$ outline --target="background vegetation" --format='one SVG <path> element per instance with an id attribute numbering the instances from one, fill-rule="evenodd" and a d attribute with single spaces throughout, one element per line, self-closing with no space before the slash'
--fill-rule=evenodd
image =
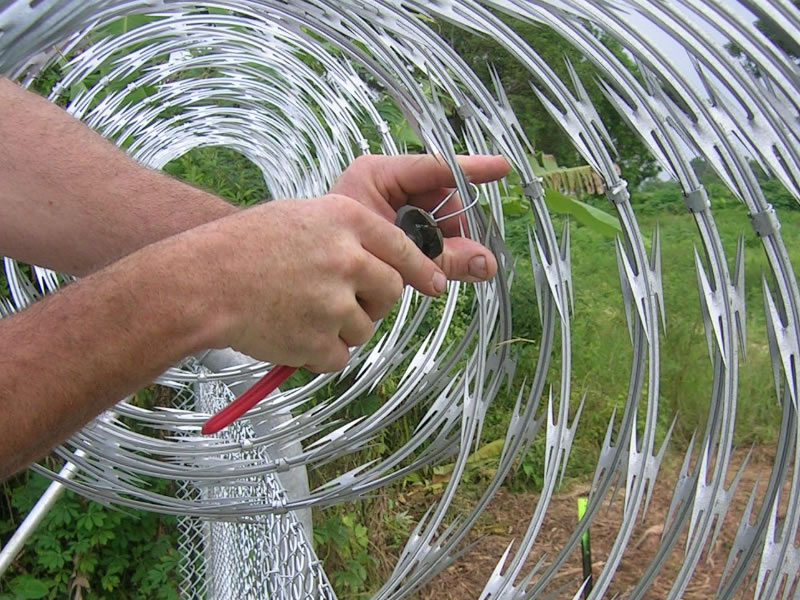
<path id="1" fill-rule="evenodd" d="M 660 227 L 668 325 L 663 339 L 660 436 L 678 414 L 673 447 L 683 449 L 694 430 L 704 426 L 710 390 L 711 371 L 700 312 L 692 248 L 699 241 L 692 219 L 686 214 L 678 185 L 655 178 L 657 167 L 633 133 L 624 126 L 593 84 L 593 68 L 550 30 L 516 22 L 512 25 L 566 78 L 563 55 L 570 57 L 618 146 L 622 173 L 631 183 L 636 211 L 644 232 Z M 177 598 L 177 552 L 174 520 L 148 513 L 112 511 L 67 493 L 48 515 L 0 585 L 0 598 Z M 631 352 L 617 276 L 612 216 L 570 219 L 575 304 L 572 402 L 586 395 L 586 403 L 567 473 L 567 483 L 585 480 L 593 471 L 612 410 L 621 408 L 625 398 Z M 314 542 L 340 597 L 349 599 L 374 591 L 391 568 L 423 506 L 429 505 L 448 478 L 448 465 L 439 465 L 415 474 L 370 500 L 315 512 Z M 752 235 L 744 209 L 702 161 L 695 161 L 695 169 L 711 195 L 718 227 L 732 258 L 738 235 L 745 235 L 748 321 L 747 362 L 741 370 L 737 441 L 742 445 L 774 442 L 779 420 L 765 335 L 760 279 L 766 268 L 759 241 Z M 516 386 L 499 396 L 487 420 L 481 452 L 470 461 L 466 490 L 476 487 L 492 474 L 491 459 L 499 449 L 519 383 L 535 367 L 540 329 L 528 252 L 527 229 L 532 222 L 529 212 L 517 210 L 521 199 L 509 197 L 507 220 L 508 245 L 518 261 L 512 294 L 515 337 L 531 341 L 515 344 L 519 363 Z M 582 162 L 530 91 L 528 79 L 495 43 L 442 24 L 439 30 L 489 84 L 487 61 L 498 68 L 518 117 L 539 151 L 535 158 L 544 166 L 551 154 L 566 168 L 581 168 Z M 237 204 L 250 204 L 269 196 L 260 175 L 248 161 L 230 150 L 207 148 L 195 150 L 167 166 L 168 173 L 217 192 Z M 0 539 L 6 541 L 49 482 L 31 473 L 23 473 L 3 483 L 0 507 Z M 760 180 L 769 200 L 779 209 L 785 239 L 795 265 L 800 261 L 799 213 L 792 198 L 776 181 L 762 174 Z M 507 485 L 511 491 L 538 490 L 544 463 L 541 445 L 534 444 Z M 413 412 L 361 455 L 346 459 L 354 463 L 390 452 L 414 426 L 419 415 Z M 390 379 L 348 409 L 351 417 L 372 412 L 391 395 L 397 382 Z M 413 147 L 413 138 L 390 104 L 383 105 L 383 113 L 394 117 L 390 124 Z M 313 487 L 347 465 L 333 464 L 311 473 Z M 593 209 L 609 210 L 604 196 L 585 194 L 579 199 Z M 471 315 L 467 301 L 454 326 L 464 328 Z M 556 230 L 567 221 L 565 216 L 557 215 Z M 624 59 L 622 50 L 605 40 Z"/>

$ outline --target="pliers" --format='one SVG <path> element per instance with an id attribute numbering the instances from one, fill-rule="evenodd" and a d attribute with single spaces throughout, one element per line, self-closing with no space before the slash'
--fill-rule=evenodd
<path id="1" fill-rule="evenodd" d="M 260 380 L 227 406 L 206 421 L 201 430 L 202 434 L 206 435 L 215 433 L 226 427 L 243 415 L 260 401 L 271 393 L 298 368 L 282 365 L 276 365 Z M 432 213 L 411 205 L 405 205 L 397 211 L 395 222 L 425 255 L 432 259 L 437 257 L 443 252 L 443 236 Z"/>

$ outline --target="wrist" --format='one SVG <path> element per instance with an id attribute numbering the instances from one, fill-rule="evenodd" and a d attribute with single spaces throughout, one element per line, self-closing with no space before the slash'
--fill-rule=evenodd
<path id="1" fill-rule="evenodd" d="M 134 252 L 86 279 L 102 278 L 98 283 L 110 292 L 103 305 L 113 307 L 122 337 L 130 330 L 131 338 L 126 342 L 130 348 L 138 347 L 141 352 L 156 356 L 161 369 L 191 354 L 210 348 L 222 347 L 231 321 L 224 302 L 225 292 L 220 290 L 225 285 L 219 281 L 219 275 L 206 267 L 210 249 L 203 237 L 191 231 L 165 239 Z"/>
<path id="2" fill-rule="evenodd" d="M 171 300 L 178 308 L 175 334 L 180 338 L 186 355 L 211 348 L 228 347 L 235 335 L 237 324 L 234 293 L 235 286 L 230 279 L 229 258 L 232 251 L 231 240 L 218 231 L 214 224 L 206 224 L 199 227 L 179 234 L 152 247 L 158 254 L 161 287 L 169 286 Z"/>
<path id="3" fill-rule="evenodd" d="M 149 245 L 207 223 L 237 213 L 239 208 L 210 193 L 182 182 L 163 173 L 142 167 L 124 156 L 125 165 L 109 183 L 108 197 L 115 200 L 116 210 L 128 216 L 124 220 L 114 223 L 118 230 L 113 232 L 119 246 L 119 255 L 107 257 L 109 262 L 136 251 Z M 137 227 L 130 227 L 130 222 L 135 222 Z"/>

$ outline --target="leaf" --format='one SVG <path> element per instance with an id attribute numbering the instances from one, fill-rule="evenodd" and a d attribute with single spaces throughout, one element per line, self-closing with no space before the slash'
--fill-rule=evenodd
<path id="1" fill-rule="evenodd" d="M 21 575 L 11 581 L 10 586 L 17 600 L 32 600 L 45 597 L 49 592 L 49 587 L 42 581 L 30 575 Z"/>
<path id="2" fill-rule="evenodd" d="M 406 120 L 393 124 L 391 128 L 393 136 L 398 145 L 402 147 L 404 146 L 408 149 L 420 149 L 424 147 L 422 142 L 410 124 Z"/>
<path id="3" fill-rule="evenodd" d="M 511 217 L 520 216 L 528 213 L 530 210 L 528 203 L 519 196 L 501 196 L 503 214 L 507 217 Z"/>
<path id="4" fill-rule="evenodd" d="M 38 559 L 42 565 L 52 571 L 55 571 L 61 568 L 66 562 L 63 555 L 59 551 L 50 549 L 52 550 L 45 550 L 39 553 L 38 554 Z"/>
<path id="5" fill-rule="evenodd" d="M 551 154 L 542 153 L 542 164 L 543 168 L 547 171 L 554 171 L 560 169 L 560 168 L 554 156 Z"/>
<path id="6" fill-rule="evenodd" d="M 133 29 L 156 19 L 158 17 L 142 14 L 132 14 L 113 21 L 97 31 L 99 36 L 119 36 Z"/>
<path id="7" fill-rule="evenodd" d="M 473 462 L 494 459 L 500 456 L 505 441 L 503 438 L 499 438 L 491 442 L 487 443 L 482 446 L 471 455 L 468 462 Z"/>
<path id="8" fill-rule="evenodd" d="M 499 438 L 482 446 L 471 454 L 467 460 L 467 468 L 470 470 L 477 468 L 484 462 L 499 457 L 501 453 L 504 442 L 504 438 Z M 452 463 L 442 465 L 438 465 L 433 469 L 434 475 L 431 482 L 425 486 L 427 490 L 434 491 L 439 489 L 450 480 L 455 464 Z"/>
<path id="9" fill-rule="evenodd" d="M 89 553 L 80 558 L 80 560 L 76 561 L 78 567 L 82 572 L 91 574 L 95 572 L 99 559 L 95 553 Z"/>
<path id="10" fill-rule="evenodd" d="M 580 201 L 569 197 L 553 189 L 547 188 L 545 192 L 545 200 L 548 208 L 558 213 L 571 215 L 577 221 L 595 231 L 609 237 L 614 237 L 622 231 L 617 218 L 609 213 Z"/>
<path id="11" fill-rule="evenodd" d="M 553 155 L 541 153 L 541 165 L 533 155 L 528 156 L 529 162 L 535 174 L 543 178 L 546 186 L 568 194 L 582 195 L 587 194 L 602 194 L 605 189 L 603 180 L 590 165 L 584 165 L 573 167 L 560 167 Z"/>
<path id="12" fill-rule="evenodd" d="M 112 591 L 118 586 L 120 582 L 120 578 L 116 575 L 110 575 L 108 574 L 101 577 L 101 586 L 104 590 L 108 591 Z"/>
<path id="13" fill-rule="evenodd" d="M 355 528 L 354 532 L 355 534 L 354 538 L 355 542 L 359 547 L 366 548 L 369 542 L 367 528 L 363 525 L 358 524 Z"/>
<path id="14" fill-rule="evenodd" d="M 522 464 L 522 469 L 525 474 L 529 477 L 533 476 L 535 470 L 534 465 L 527 461 L 523 461 Z"/>
<path id="15" fill-rule="evenodd" d="M 407 120 L 405 116 L 391 98 L 385 98 L 376 104 L 377 111 L 390 127 L 392 136 L 397 144 L 401 147 L 405 145 L 409 149 L 421 150 L 424 146 L 422 142 L 414 129 Z"/>

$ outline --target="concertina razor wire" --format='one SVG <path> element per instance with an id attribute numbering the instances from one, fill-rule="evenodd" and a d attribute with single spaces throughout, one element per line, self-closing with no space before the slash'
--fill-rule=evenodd
<path id="1" fill-rule="evenodd" d="M 454 458 L 453 471 L 439 498 L 414 527 L 390 577 L 373 597 L 386 600 L 408 596 L 454 561 L 478 518 L 531 444 L 540 444 L 546 457 L 541 493 L 524 534 L 499 559 L 481 598 L 547 598 L 570 553 L 618 486 L 624 496 L 623 518 L 590 597 L 603 598 L 649 502 L 670 435 L 658 439 L 660 347 L 666 326 L 659 234 L 643 235 L 635 213 L 635 195 L 618 173 L 613 142 L 572 66 L 568 83 L 513 30 L 507 17 L 549 27 L 595 65 L 603 93 L 668 174 L 682 186 L 685 209 L 696 224 L 700 244 L 693 254 L 712 371 L 708 423 L 688 447 L 658 549 L 629 597 L 642 599 L 683 535 L 683 560 L 667 598 L 682 597 L 705 550 L 715 539 L 735 493 L 751 495 L 717 589 L 719 597 L 730 598 L 755 573 L 755 598 L 786 598 L 797 585 L 800 508 L 800 429 L 797 422 L 800 296 L 775 211 L 758 183 L 754 161 L 800 200 L 799 68 L 732 4 L 703 0 L 582 1 L 578 0 L 290 0 L 217 0 L 209 3 L 162 0 L 5 1 L 0 9 L 0 73 L 29 85 L 53 63 L 61 67 L 49 97 L 64 100 L 68 111 L 149 167 L 159 168 L 197 146 L 224 146 L 240 152 L 261 170 L 271 196 L 301 198 L 323 194 L 341 171 L 360 154 L 402 152 L 376 102 L 387 93 L 428 150 L 448 162 L 464 198 L 469 185 L 456 163 L 457 147 L 476 153 L 500 152 L 512 163 L 533 216 L 529 246 L 542 333 L 533 374 L 517 398 L 496 469 L 478 499 L 454 518 L 449 512 L 492 403 L 519 367 L 511 344 L 513 259 L 505 245 L 501 184 L 481 185 L 483 209 L 467 211 L 468 235 L 485 242 L 497 255 L 501 270 L 493 281 L 475 286 L 451 282 L 440 305 L 407 289 L 394 316 L 382 323 L 370 343 L 353 351 L 345 373 L 320 376 L 301 386 L 283 389 L 248 413 L 248 423 L 205 439 L 198 430 L 214 407 L 199 402 L 147 410 L 125 400 L 84 428 L 55 452 L 78 467 L 75 478 L 60 478 L 67 487 L 99 502 L 201 519 L 256 524 L 266 516 L 356 500 L 423 466 Z M 557 234 L 544 200 L 545 188 L 527 158 L 531 147 L 496 73 L 490 90 L 435 29 L 440 21 L 495 40 L 530 76 L 534 93 L 587 164 L 599 175 L 621 228 L 615 249 L 632 350 L 628 391 L 619 419 L 612 417 L 598 460 L 586 513 L 559 554 L 526 567 L 568 459 L 582 412 L 571 377 L 573 298 L 569 227 Z M 770 269 L 762 279 L 769 353 L 783 414 L 771 472 L 759 490 L 737 490 L 731 462 L 737 406 L 740 357 L 745 348 L 744 243 L 739 239 L 731 264 L 713 218 L 712 201 L 689 162 L 701 156 L 746 208 Z M 273 485 L 278 474 L 356 454 L 414 408 L 423 414 L 403 445 L 384 458 L 354 467 L 304 494 L 289 498 Z M 247 361 L 211 371 L 191 361 L 167 370 L 157 382 L 183 392 L 207 385 L 238 385 L 265 373 L 269 365 Z M 35 266 L 30 277 L 12 259 L 4 259 L 10 294 L 0 308 L 7 315 L 58 288 L 66 277 Z M 749 0 L 741 5 L 800 40 L 800 13 L 790 0 Z M 681 45 L 694 60 L 701 87 L 627 17 L 632 10 Z M 399 377 L 395 392 L 373 414 L 343 421 L 343 410 L 392 375 Z M 270 589 L 277 597 L 302 598 L 330 594 L 323 572 L 314 583 Z M 638 61 L 638 77 L 591 32 L 600 29 Z M 142 483 L 154 478 L 191 483 L 192 491 L 167 496 Z M 720 36 L 743 50 L 757 69 L 758 77 L 729 55 Z M 459 303 L 473 306 L 466 332 L 451 327 Z M 319 400 L 327 387 L 346 376 L 350 384 L 344 392 Z M 444 103 L 454 106 L 462 128 L 447 120 Z M 371 146 L 365 130 L 377 131 L 379 149 Z M 303 568 L 319 566 L 302 548 Z M 554 364 L 560 369 L 553 386 L 547 374 Z M 59 480 L 59 475 L 38 464 L 35 469 Z M 126 27 L 110 27 L 126 16 Z"/>

